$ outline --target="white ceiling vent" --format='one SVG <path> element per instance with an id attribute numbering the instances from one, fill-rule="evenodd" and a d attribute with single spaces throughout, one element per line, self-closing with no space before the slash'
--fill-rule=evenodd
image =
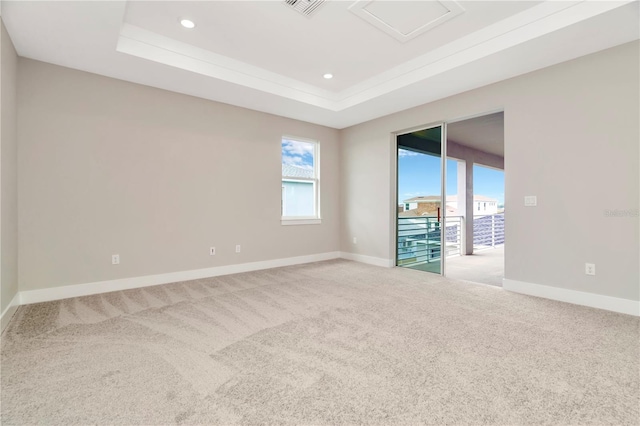
<path id="1" fill-rule="evenodd" d="M 358 0 L 350 6 L 349 10 L 374 26 L 402 42 L 408 41 L 436 27 L 465 12 L 464 8 L 455 0 L 418 1 L 362 0 Z"/>
<path id="2" fill-rule="evenodd" d="M 324 2 L 326 0 L 285 0 L 286 5 L 287 5 L 303 15 L 308 16 L 312 15 Z"/>

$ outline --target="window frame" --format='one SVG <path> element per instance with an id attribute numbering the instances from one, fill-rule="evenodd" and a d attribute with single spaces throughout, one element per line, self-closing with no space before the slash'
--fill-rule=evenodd
<path id="1" fill-rule="evenodd" d="M 283 175 L 281 170 L 281 187 L 284 188 L 284 182 L 293 182 L 312 183 L 314 192 L 313 196 L 314 208 L 314 215 L 310 216 L 284 216 L 284 202 L 286 197 L 281 193 L 281 225 L 310 225 L 321 224 L 320 193 L 320 141 L 308 138 L 286 135 L 282 135 L 280 142 L 280 156 L 282 165 L 282 141 L 287 140 L 296 142 L 309 143 L 313 145 L 313 178 L 306 178 Z"/>

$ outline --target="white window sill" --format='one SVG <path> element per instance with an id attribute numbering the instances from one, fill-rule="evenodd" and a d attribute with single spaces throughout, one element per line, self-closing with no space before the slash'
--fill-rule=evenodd
<path id="1" fill-rule="evenodd" d="M 285 218 L 281 219 L 281 225 L 317 225 L 321 224 L 321 219 L 283 219 Z"/>

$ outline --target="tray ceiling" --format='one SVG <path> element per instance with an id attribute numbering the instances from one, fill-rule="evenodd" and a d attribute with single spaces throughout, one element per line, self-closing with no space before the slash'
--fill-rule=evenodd
<path id="1" fill-rule="evenodd" d="M 36 2 L 2 1 L 2 16 L 19 54 L 22 56 L 160 88 L 330 126 L 341 128 L 640 38 L 638 1 L 541 1 L 519 2 L 491 1 L 325 1 L 309 16 L 304 16 L 282 1 Z M 192 29 L 183 28 L 178 22 L 186 17 L 197 25 Z M 335 78 L 322 78 L 328 72 Z"/>

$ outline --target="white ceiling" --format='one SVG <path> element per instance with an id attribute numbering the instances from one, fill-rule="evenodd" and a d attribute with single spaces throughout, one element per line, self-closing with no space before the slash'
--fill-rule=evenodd
<path id="1" fill-rule="evenodd" d="M 640 38 L 639 1 L 397 1 L 326 1 L 310 16 L 303 16 L 280 1 L 147 1 L 133 2 L 111 1 L 41 2 L 4 0 L 2 4 L 2 18 L 21 56 L 186 94 L 338 128 L 342 128 Z M 179 18 L 190 18 L 198 25 L 192 31 L 179 26 Z M 329 81 L 321 77 L 327 71 L 336 76 Z"/>
<path id="2" fill-rule="evenodd" d="M 450 123 L 447 126 L 447 140 L 485 152 L 499 156 L 504 158 L 504 112 L 499 112 Z"/>

